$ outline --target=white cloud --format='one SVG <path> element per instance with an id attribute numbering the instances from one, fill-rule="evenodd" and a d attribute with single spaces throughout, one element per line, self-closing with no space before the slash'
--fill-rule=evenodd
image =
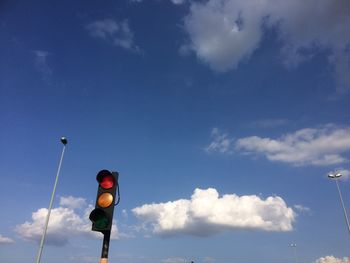
<path id="1" fill-rule="evenodd" d="M 211 134 L 213 141 L 204 149 L 208 152 L 213 152 L 217 151 L 221 153 L 231 153 L 232 151 L 232 147 L 233 139 L 228 138 L 228 134 L 226 133 L 224 133 L 217 128 L 213 128 Z"/>
<path id="2" fill-rule="evenodd" d="M 350 263 L 350 261 L 348 257 L 341 258 L 337 258 L 332 255 L 330 256 L 328 256 L 322 257 L 313 262 L 316 263 Z"/>
<path id="3" fill-rule="evenodd" d="M 284 135 L 280 139 L 262 138 L 257 136 L 253 136 L 239 139 L 235 142 L 235 148 L 246 153 L 262 154 L 266 156 L 266 158 L 272 161 L 277 161 L 289 163 L 296 165 L 332 165 L 342 163 L 348 160 L 340 154 L 350 151 L 350 128 L 339 128 L 330 125 L 319 129 L 314 129 L 308 128 L 299 130 L 293 133 Z"/>
<path id="4" fill-rule="evenodd" d="M 0 245 L 9 244 L 15 243 L 14 242 L 14 240 L 10 238 L 6 237 L 5 237 L 0 234 Z"/>
<path id="5" fill-rule="evenodd" d="M 123 20 L 122 22 L 117 22 L 112 19 L 105 19 L 103 20 L 99 20 L 91 23 L 86 26 L 86 28 L 91 36 L 105 40 L 110 42 L 114 45 L 136 52 L 140 52 L 139 47 L 134 44 L 134 33 L 130 30 L 129 24 L 127 20 Z"/>
<path id="6" fill-rule="evenodd" d="M 350 127 L 339 128 L 333 125 L 327 125 L 320 128 L 307 128 L 283 135 L 280 138 L 274 139 L 266 137 L 253 136 L 241 138 L 235 140 L 215 127 L 212 132 L 213 141 L 204 149 L 208 152 L 218 152 L 226 154 L 236 151 L 246 154 L 260 154 L 265 156 L 268 160 L 288 163 L 299 166 L 304 165 L 309 165 L 322 166 L 339 164 L 348 161 L 344 154 L 350 151 Z M 350 174 L 349 170 L 341 169 L 342 174 L 347 178 Z"/>
<path id="7" fill-rule="evenodd" d="M 87 206 L 86 201 L 84 198 L 69 196 L 65 197 L 60 197 L 60 206 L 61 206 L 67 207 L 72 209 L 83 208 Z"/>
<path id="8" fill-rule="evenodd" d="M 185 46 L 190 46 L 200 60 L 209 65 L 215 71 L 225 71 L 236 68 L 239 63 L 249 58 L 259 46 L 265 31 L 275 29 L 282 46 L 281 53 L 284 58 L 284 65 L 295 66 L 311 57 L 313 53 L 320 51 L 331 52 L 330 62 L 333 66 L 339 92 L 350 91 L 350 78 L 348 73 L 350 69 L 350 32 L 348 28 L 350 21 L 350 2 L 346 0 L 296 0 L 292 1 L 254 0 L 249 1 L 241 0 L 211 0 L 199 2 L 192 2 L 189 14 L 185 17 L 184 24 L 189 37 L 189 43 Z"/>
<path id="9" fill-rule="evenodd" d="M 220 71 L 226 71 L 237 67 L 239 62 L 250 57 L 254 50 L 258 47 L 262 34 L 260 22 L 261 18 L 258 14 L 255 1 L 231 1 L 211 0 L 203 3 L 195 2 L 191 4 L 190 13 L 185 19 L 185 28 L 189 35 L 191 41 L 190 46 L 200 60 L 209 65 L 213 70 Z M 244 13 L 242 9 L 246 6 Z"/>
<path id="10" fill-rule="evenodd" d="M 153 204 L 147 204 L 137 207 L 132 210 L 134 214 L 145 222 L 151 225 L 152 229 L 155 234 L 163 235 L 188 234 L 198 236 L 209 236 L 226 230 L 245 229 L 252 229 L 270 231 L 291 231 L 293 228 L 292 224 L 295 219 L 295 214 L 291 207 L 290 209 L 281 197 L 275 196 L 271 196 L 264 200 L 259 197 L 254 195 L 246 196 L 238 196 L 234 194 L 227 194 L 220 197 L 218 191 L 212 188 L 209 188 L 205 190 L 196 188 L 190 200 L 182 199 L 165 203 Z"/>
<path id="11" fill-rule="evenodd" d="M 101 237 L 100 233 L 91 231 L 91 222 L 88 218 L 90 213 L 94 207 L 85 203 L 84 207 L 80 207 L 82 211 L 75 211 L 75 204 L 82 204 L 82 198 L 76 198 L 69 196 L 71 197 L 61 197 L 60 207 L 52 209 L 49 222 L 46 239 L 47 244 L 62 246 L 68 243 L 70 238 L 77 236 Z M 42 235 L 46 217 L 48 210 L 45 208 L 41 208 L 32 213 L 32 220 L 16 226 L 15 231 L 25 240 L 39 242 Z M 118 230 L 114 221 L 112 228 L 111 238 L 116 239 L 118 236 Z M 66 205 L 66 200 L 71 200 L 71 204 Z"/>
<path id="12" fill-rule="evenodd" d="M 302 205 L 294 205 L 295 210 L 299 211 L 300 213 L 304 213 L 309 214 L 311 211 L 312 210 L 308 207 L 306 207 Z"/>

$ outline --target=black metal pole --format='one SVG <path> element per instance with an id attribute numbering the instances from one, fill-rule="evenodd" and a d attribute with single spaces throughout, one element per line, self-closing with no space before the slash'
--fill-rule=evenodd
<path id="1" fill-rule="evenodd" d="M 110 237 L 111 232 L 109 231 L 107 231 L 103 233 L 104 235 L 102 248 L 101 259 L 101 263 L 107 263 L 108 253 L 109 249 Z"/>

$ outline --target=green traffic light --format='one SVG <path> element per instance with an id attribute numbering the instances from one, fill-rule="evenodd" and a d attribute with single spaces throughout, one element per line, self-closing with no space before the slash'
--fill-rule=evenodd
<path id="1" fill-rule="evenodd" d="M 92 211 L 89 217 L 89 218 L 93 223 L 93 229 L 96 231 L 102 231 L 107 229 L 110 223 L 108 216 L 103 210 L 97 208 Z"/>
<path id="2" fill-rule="evenodd" d="M 107 227 L 108 225 L 108 219 L 105 217 L 99 217 L 99 219 L 98 217 L 94 223 L 96 228 L 101 229 L 103 229 Z"/>

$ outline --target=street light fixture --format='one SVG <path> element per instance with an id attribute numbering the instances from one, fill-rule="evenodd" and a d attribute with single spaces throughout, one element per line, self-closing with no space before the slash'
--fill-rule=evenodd
<path id="1" fill-rule="evenodd" d="M 335 180 L 339 195 L 341 204 L 342 206 L 345 219 L 347 227 L 347 228 L 350 235 L 350 226 L 348 217 L 347 213 L 342 196 L 342 195 L 338 182 L 338 178 L 339 178 L 343 175 L 340 172 L 336 171 L 328 174 L 328 177 Z"/>

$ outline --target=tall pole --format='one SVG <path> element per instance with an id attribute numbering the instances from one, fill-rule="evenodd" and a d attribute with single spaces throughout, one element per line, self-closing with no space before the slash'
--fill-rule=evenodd
<path id="1" fill-rule="evenodd" d="M 338 192 L 343 211 L 346 224 L 349 235 L 350 233 L 350 226 L 348 217 L 346 209 L 344 203 L 342 195 L 338 182 L 338 178 L 342 176 L 342 174 L 338 172 L 334 172 L 336 173 L 330 173 L 329 172 L 328 177 L 333 179 L 335 180 Z"/>
<path id="2" fill-rule="evenodd" d="M 296 249 L 296 244 L 291 244 L 291 248 L 292 247 L 295 259 L 295 263 L 298 263 L 298 259 Z"/>
<path id="3" fill-rule="evenodd" d="M 44 229 L 41 240 L 37 257 L 36 263 L 40 263 L 42 253 L 46 235 L 47 230 L 50 216 L 54 198 L 58 181 L 59 176 L 63 160 L 65 149 L 67 142 L 68 142 L 66 138 L 62 136 L 61 140 L 63 147 L 61 155 L 55 181 L 53 189 L 47 215 L 46 218 Z"/>

